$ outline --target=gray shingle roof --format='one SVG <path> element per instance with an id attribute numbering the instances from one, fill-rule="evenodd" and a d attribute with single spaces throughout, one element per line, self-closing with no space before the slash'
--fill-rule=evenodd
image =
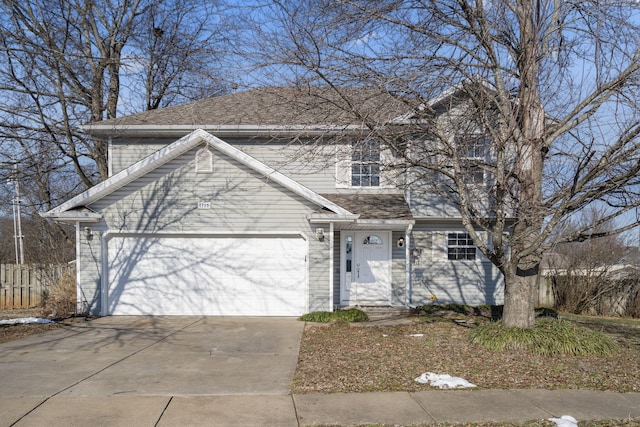
<path id="1" fill-rule="evenodd" d="M 375 89 L 361 88 L 344 88 L 339 90 L 346 95 L 343 99 L 334 91 L 325 87 L 304 88 L 282 87 L 265 87 L 242 92 L 208 98 L 190 103 L 173 106 L 100 122 L 95 125 L 116 127 L 141 126 L 168 126 L 177 125 L 198 127 L 233 125 L 274 126 L 342 125 L 361 124 L 364 117 L 369 122 L 377 123 L 385 122 L 410 111 L 412 107 L 407 100 Z M 86 128 L 91 131 L 91 124 Z"/>
<path id="2" fill-rule="evenodd" d="M 355 214 L 359 214 L 361 219 L 398 220 L 412 220 L 413 217 L 409 207 L 402 194 L 322 194 L 322 196 Z"/>

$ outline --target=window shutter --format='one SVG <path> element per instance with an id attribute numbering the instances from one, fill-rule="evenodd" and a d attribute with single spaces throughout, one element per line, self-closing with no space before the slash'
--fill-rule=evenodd
<path id="1" fill-rule="evenodd" d="M 380 187 L 387 187 L 394 186 L 395 180 L 393 174 L 393 169 L 387 166 L 392 165 L 393 157 L 391 151 L 388 149 L 382 149 L 380 153 Z"/>
<path id="2" fill-rule="evenodd" d="M 485 231 L 479 231 L 478 234 L 483 244 L 490 250 L 492 249 L 492 244 L 489 233 Z M 483 260 L 487 260 L 487 259 L 477 247 L 476 250 L 476 254 L 477 258 Z"/>
<path id="3" fill-rule="evenodd" d="M 336 188 L 349 188 L 351 183 L 351 160 L 352 152 L 350 144 L 344 144 L 337 147 L 336 156 Z"/>
<path id="4" fill-rule="evenodd" d="M 432 257 L 433 261 L 443 261 L 448 259 L 448 252 L 447 237 L 446 233 L 442 232 L 432 232 Z"/>

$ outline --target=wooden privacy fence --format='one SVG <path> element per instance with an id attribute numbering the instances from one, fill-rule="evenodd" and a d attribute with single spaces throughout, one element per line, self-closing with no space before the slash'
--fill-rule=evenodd
<path id="1" fill-rule="evenodd" d="M 46 293 L 48 288 L 56 283 L 58 279 L 67 273 L 72 273 L 74 266 L 67 264 L 54 265 L 50 264 L 0 264 L 0 309 L 7 309 L 30 308 L 42 305 Z"/>

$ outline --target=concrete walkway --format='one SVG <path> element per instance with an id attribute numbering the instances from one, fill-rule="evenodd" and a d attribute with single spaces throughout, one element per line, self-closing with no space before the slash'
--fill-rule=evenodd
<path id="1" fill-rule="evenodd" d="M 640 417 L 640 393 L 623 394 L 580 390 L 507 390 L 402 392 L 390 393 L 279 395 L 209 395 L 76 397 L 58 396 L 47 398 L 28 397 L 0 399 L 1 426 L 134 426 L 138 427 L 169 426 L 309 426 L 323 424 L 347 426 L 368 423 L 384 423 L 393 425 L 428 424 L 440 422 L 459 423 L 497 421 L 518 422 L 570 415 L 579 420 L 623 419 Z"/>

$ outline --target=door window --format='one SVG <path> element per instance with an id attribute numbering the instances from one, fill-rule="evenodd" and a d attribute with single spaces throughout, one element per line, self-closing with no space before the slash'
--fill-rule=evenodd
<path id="1" fill-rule="evenodd" d="M 345 242 L 346 266 L 346 272 L 351 274 L 352 270 L 353 240 L 353 236 L 346 236 Z"/>
<path id="2" fill-rule="evenodd" d="M 379 236 L 375 235 L 369 235 L 363 240 L 363 244 L 366 245 L 382 245 L 383 243 L 382 239 Z"/>

